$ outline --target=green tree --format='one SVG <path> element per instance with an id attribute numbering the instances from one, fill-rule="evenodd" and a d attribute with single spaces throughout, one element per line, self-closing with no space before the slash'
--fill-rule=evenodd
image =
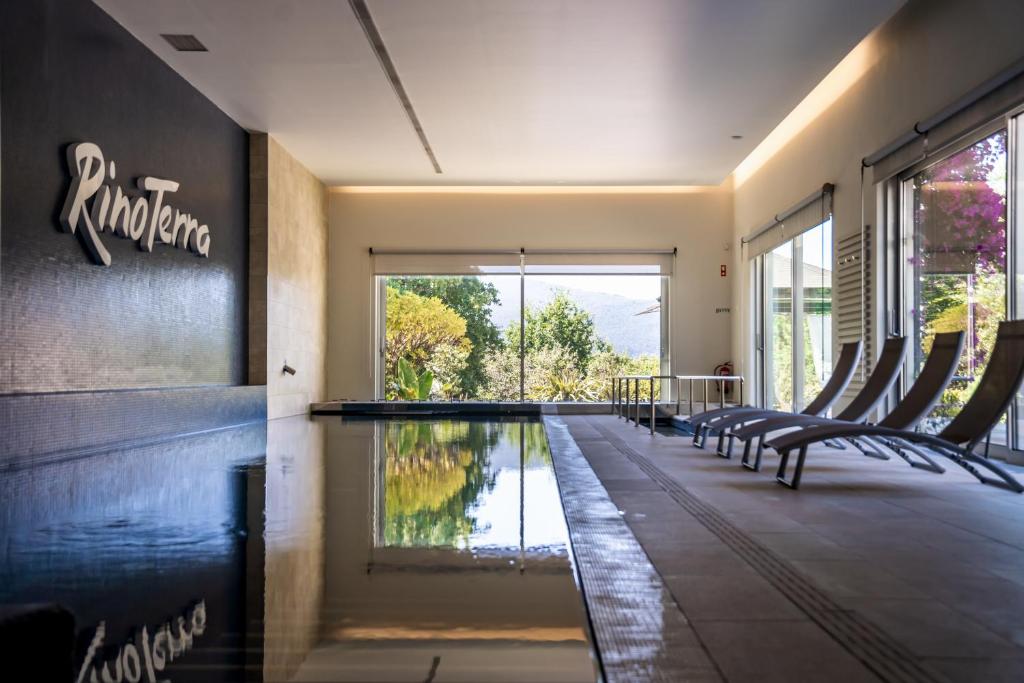
<path id="1" fill-rule="evenodd" d="M 486 359 L 484 365 L 485 378 L 480 395 L 482 399 L 493 401 L 518 401 L 520 397 L 520 361 L 518 344 L 514 348 L 506 346 L 491 354 Z"/>
<path id="2" fill-rule="evenodd" d="M 465 334 L 472 346 L 456 381 L 464 393 L 471 396 L 478 395 L 486 381 L 485 361 L 490 354 L 502 346 L 500 331 L 491 320 L 493 306 L 499 302 L 499 293 L 494 285 L 474 277 L 443 276 L 439 277 L 394 277 L 389 279 L 388 286 L 398 291 L 415 293 L 421 296 L 438 299 L 464 319 L 466 326 Z"/>
<path id="3" fill-rule="evenodd" d="M 792 331 L 793 322 L 791 314 L 774 314 L 774 322 L 773 351 L 772 357 L 773 371 L 774 407 L 784 410 L 790 410 L 793 402 Z"/>
<path id="4" fill-rule="evenodd" d="M 472 349 L 472 344 L 466 335 L 466 321 L 438 298 L 420 296 L 411 292 L 401 292 L 389 287 L 386 293 L 386 327 L 385 366 L 386 396 L 390 401 L 398 397 L 400 383 L 399 362 L 403 358 L 417 375 L 429 371 L 437 380 L 436 384 L 446 398 L 459 394 L 458 378 Z"/>
<path id="5" fill-rule="evenodd" d="M 528 306 L 524 312 L 525 334 L 525 349 L 528 354 L 546 349 L 563 349 L 571 358 L 577 370 L 585 371 L 592 356 L 596 353 L 610 349 L 610 345 L 597 336 L 592 316 L 570 299 L 566 292 L 558 291 L 553 299 L 540 309 Z M 518 349 L 520 342 L 519 325 L 512 324 L 506 329 L 506 341 L 511 348 Z"/>
<path id="6" fill-rule="evenodd" d="M 650 354 L 643 354 L 636 356 L 631 356 L 611 350 L 607 350 L 596 353 L 592 358 L 588 367 L 588 376 L 597 388 L 597 400 L 611 400 L 611 381 L 615 376 L 630 375 L 648 376 L 660 374 L 661 362 L 658 356 Z M 646 382 L 641 382 L 639 391 L 641 401 L 649 401 L 650 384 Z M 661 382 L 655 381 L 655 398 L 660 396 Z"/>

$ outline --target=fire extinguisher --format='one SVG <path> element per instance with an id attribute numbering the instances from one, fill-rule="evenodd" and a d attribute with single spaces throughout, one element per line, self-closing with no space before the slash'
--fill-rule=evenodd
<path id="1" fill-rule="evenodd" d="M 727 361 L 716 366 L 715 366 L 713 374 L 719 376 L 729 376 L 733 374 L 733 367 L 731 362 Z M 733 390 L 733 382 L 722 382 L 723 389 L 726 396 L 730 396 Z"/>

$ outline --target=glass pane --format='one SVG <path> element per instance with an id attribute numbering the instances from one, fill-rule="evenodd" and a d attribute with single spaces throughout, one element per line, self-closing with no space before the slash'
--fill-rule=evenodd
<path id="1" fill-rule="evenodd" d="M 768 384 L 767 391 L 769 407 L 781 410 L 791 410 L 793 406 L 793 356 L 792 333 L 793 316 L 792 299 L 792 262 L 793 244 L 790 240 L 765 256 L 766 280 L 769 297 L 765 311 L 766 334 L 770 335 L 765 347 L 765 367 Z"/>
<path id="2" fill-rule="evenodd" d="M 750 404 L 764 407 L 767 403 L 766 399 L 768 382 L 766 369 L 765 336 L 765 284 L 764 280 L 765 256 L 761 255 L 751 261 L 752 300 L 756 302 L 753 312 L 752 326 L 753 334 L 752 344 L 754 351 L 754 372 L 755 384 L 757 393 L 747 398 Z"/>
<path id="3" fill-rule="evenodd" d="M 967 330 L 968 337 L 956 378 L 924 425 L 929 432 L 941 429 L 972 394 L 983 372 L 994 343 L 998 322 L 1006 318 L 1006 253 L 1007 135 L 1004 129 L 912 177 L 912 231 L 907 237 L 906 251 L 912 272 L 912 296 L 909 313 L 910 328 L 914 333 L 915 371 L 921 367 L 936 332 Z M 1006 443 L 1005 423 L 993 433 L 993 442 Z"/>
<path id="4" fill-rule="evenodd" d="M 520 277 L 513 276 L 392 276 L 384 278 L 385 315 L 384 366 L 384 397 L 388 400 L 486 400 L 519 401 L 519 346 L 509 347 L 503 331 L 511 324 L 518 326 L 520 311 Z"/>
<path id="5" fill-rule="evenodd" d="M 1014 183 L 1011 190 L 1018 208 L 1014 213 L 1014 224 L 1011 230 L 1014 237 L 1012 241 L 1014 253 L 1010 268 L 1013 281 L 1011 289 L 1014 293 L 1014 303 L 1008 317 L 1012 319 L 1024 319 L 1024 213 L 1020 204 L 1024 201 L 1024 150 L 1024 115 L 1014 118 L 1013 128 L 1015 140 L 1015 153 L 1011 155 L 1014 166 Z M 1024 432 L 1024 387 L 1018 393 L 1014 403 L 1014 410 L 1016 421 L 1016 435 L 1011 435 L 1012 449 L 1023 450 L 1022 439 Z"/>
<path id="6" fill-rule="evenodd" d="M 830 376 L 832 364 L 832 224 L 830 220 L 801 235 L 802 245 L 802 313 L 803 353 L 804 357 L 802 401 L 804 405 L 814 399 Z"/>
<path id="7" fill-rule="evenodd" d="M 612 377 L 624 374 L 661 375 L 662 304 L 662 276 L 626 275 L 534 275 L 525 276 L 525 394 L 528 401 L 592 402 L 610 400 Z M 506 344 L 519 347 L 519 328 L 517 323 L 505 331 Z M 649 385 L 641 382 L 641 400 L 649 400 Z M 661 394 L 659 384 L 655 382 L 655 395 Z"/>

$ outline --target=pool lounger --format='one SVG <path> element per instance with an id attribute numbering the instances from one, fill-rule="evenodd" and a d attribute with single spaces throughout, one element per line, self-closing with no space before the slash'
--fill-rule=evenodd
<path id="1" fill-rule="evenodd" d="M 781 459 L 776 477 L 779 483 L 794 489 L 799 487 L 809 445 L 828 439 L 855 439 L 864 438 L 880 443 L 910 462 L 909 452 L 925 460 L 915 466 L 931 470 L 936 465 L 928 454 L 947 458 L 963 468 L 982 482 L 1019 493 L 1024 491 L 1024 485 L 1003 468 L 986 458 L 973 453 L 974 448 L 983 442 L 1008 408 L 1024 378 L 1024 320 L 1000 322 L 996 342 L 983 375 L 975 391 L 954 419 L 939 434 L 931 435 L 888 426 L 884 422 L 877 425 L 839 423 L 790 433 L 769 440 L 766 444 L 780 453 Z M 799 450 L 792 477 L 787 477 L 790 454 L 794 448 Z"/>
<path id="2" fill-rule="evenodd" d="M 923 367 L 905 396 L 878 425 L 896 429 L 908 429 L 914 427 L 938 402 L 955 373 L 965 340 L 965 332 L 950 332 L 935 335 L 929 355 Z M 804 434 L 819 434 L 818 429 L 859 423 L 866 416 L 866 412 L 857 419 L 847 419 L 845 410 L 833 420 L 819 418 L 814 422 L 803 422 L 796 426 L 804 428 L 799 432 L 790 432 L 775 439 L 777 441 L 786 436 L 798 436 Z M 747 439 L 741 464 L 755 471 L 760 469 L 763 451 L 769 436 L 767 431 L 758 435 L 756 453 L 751 463 L 751 446 L 754 439 L 746 437 L 746 427 L 736 430 L 739 438 Z M 871 439 L 853 439 L 846 440 L 866 455 L 888 460 L 887 455 L 877 449 Z M 913 466 L 937 472 L 944 471 L 935 462 L 925 457 L 926 463 L 899 452 Z M 839 440 L 823 436 L 822 443 L 835 444 Z M 882 365 L 881 359 L 868 384 L 872 383 Z M 865 442 L 872 445 L 869 451 L 865 446 Z M 858 402 L 859 396 L 850 404 Z M 882 392 L 887 392 L 890 385 Z"/>
<path id="3" fill-rule="evenodd" d="M 842 344 L 839 357 L 829 380 L 816 397 L 800 414 L 812 416 L 822 416 L 840 396 L 852 378 L 858 364 L 861 352 L 861 341 Z M 741 417 L 746 418 L 728 423 L 731 424 L 784 415 L 792 415 L 793 413 L 746 406 L 735 408 L 726 408 L 704 412 L 693 416 L 687 421 L 694 428 L 693 445 L 701 448 L 709 431 L 719 431 L 719 451 L 724 434 L 719 427 L 726 427 L 725 421 Z"/>
<path id="4" fill-rule="evenodd" d="M 906 337 L 894 337 L 886 340 L 874 369 L 860 391 L 834 419 L 849 422 L 859 423 L 865 421 L 870 413 L 884 398 L 898 377 L 904 362 L 907 348 Z M 759 469 L 761 446 L 753 466 L 748 462 L 751 443 L 757 437 L 761 443 L 766 435 L 774 431 L 829 423 L 830 419 L 817 416 L 796 414 L 771 417 L 750 423 L 744 420 L 742 425 L 734 429 L 721 430 L 727 440 L 725 450 L 719 449 L 718 454 L 727 458 L 731 457 L 734 441 L 738 439 L 745 442 L 743 464 L 755 470 Z M 740 418 L 736 418 L 735 424 L 740 424 Z M 843 448 L 841 444 L 836 443 L 836 447 Z"/>

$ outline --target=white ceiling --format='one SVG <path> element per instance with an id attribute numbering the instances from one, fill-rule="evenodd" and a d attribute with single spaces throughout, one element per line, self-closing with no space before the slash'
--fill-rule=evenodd
<path id="1" fill-rule="evenodd" d="M 242 126 L 268 132 L 328 185 L 594 185 L 671 185 L 718 184 L 861 38 L 895 11 L 905 0 L 462 0 L 367 0 L 370 10 L 444 172 L 436 175 L 347 0 L 94 0 Z M 209 49 L 208 53 L 177 53 L 159 37 L 161 33 L 194 33 Z"/>

